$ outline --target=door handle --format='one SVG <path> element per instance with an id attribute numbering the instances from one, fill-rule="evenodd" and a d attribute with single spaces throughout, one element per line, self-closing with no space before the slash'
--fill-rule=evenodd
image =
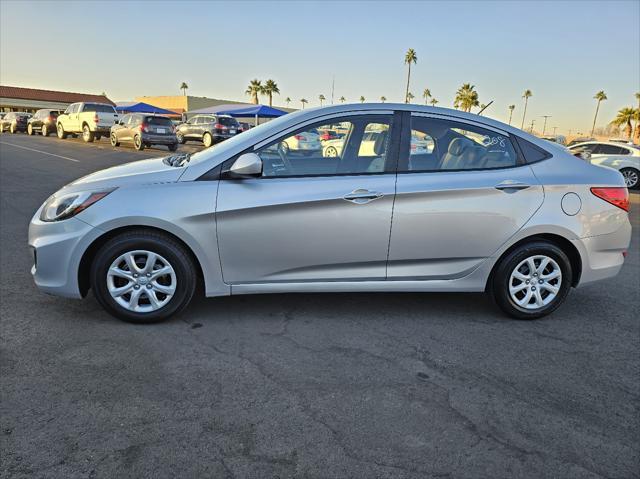
<path id="1" fill-rule="evenodd" d="M 380 192 L 377 192 L 364 189 L 357 189 L 346 195 L 342 198 L 348 201 L 359 204 L 364 204 L 384 196 L 384 194 Z"/>
<path id="2" fill-rule="evenodd" d="M 505 190 L 523 190 L 528 188 L 531 186 L 528 184 L 512 180 L 505 180 L 494 187 L 497 189 L 502 191 Z"/>

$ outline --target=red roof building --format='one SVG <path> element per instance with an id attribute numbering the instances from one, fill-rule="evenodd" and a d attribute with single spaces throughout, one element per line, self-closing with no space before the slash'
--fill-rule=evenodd
<path id="1" fill-rule="evenodd" d="M 33 112 L 42 108 L 54 108 L 65 109 L 69 104 L 77 102 L 87 102 L 104 103 L 115 105 L 110 99 L 103 95 L 88 94 L 26 88 L 0 85 L 0 111 L 24 111 Z"/>

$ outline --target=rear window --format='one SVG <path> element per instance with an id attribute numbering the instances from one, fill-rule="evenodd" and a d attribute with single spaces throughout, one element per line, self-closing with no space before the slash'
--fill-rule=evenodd
<path id="1" fill-rule="evenodd" d="M 225 117 L 219 117 L 218 120 L 219 123 L 225 126 L 238 126 L 238 122 L 233 118 Z"/>
<path id="2" fill-rule="evenodd" d="M 116 113 L 114 108 L 110 105 L 103 104 L 99 104 L 85 103 L 83 108 L 83 112 L 87 112 L 87 111 L 91 112 L 112 113 Z"/>
<path id="3" fill-rule="evenodd" d="M 50 111 L 49 113 L 49 117 L 50 116 L 54 118 L 57 118 L 60 113 L 59 111 Z"/>
<path id="4" fill-rule="evenodd" d="M 162 117 L 158 117 L 153 116 L 149 117 L 146 117 L 145 122 L 151 125 L 168 126 L 172 126 L 172 123 L 170 119 Z"/>

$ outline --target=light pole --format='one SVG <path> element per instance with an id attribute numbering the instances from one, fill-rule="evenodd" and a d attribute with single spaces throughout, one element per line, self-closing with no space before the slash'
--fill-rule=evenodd
<path id="1" fill-rule="evenodd" d="M 535 119 L 534 118 L 531 122 L 530 131 L 533 135 L 533 130 L 535 122 Z"/>
<path id="2" fill-rule="evenodd" d="M 544 135 L 546 131 L 546 127 L 547 119 L 551 117 L 551 115 L 543 115 L 544 120 L 543 129 L 542 135 Z"/>
<path id="3" fill-rule="evenodd" d="M 559 127 L 555 126 L 553 128 L 553 132 L 554 136 L 556 133 L 556 129 Z"/>

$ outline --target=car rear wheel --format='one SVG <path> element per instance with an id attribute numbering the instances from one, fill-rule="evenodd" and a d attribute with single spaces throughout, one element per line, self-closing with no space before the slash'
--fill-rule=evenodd
<path id="1" fill-rule="evenodd" d="M 187 306 L 194 294 L 197 281 L 193 260 L 183 246 L 173 239 L 160 233 L 140 230 L 122 234 L 108 241 L 97 253 L 91 268 L 91 285 L 98 302 L 111 314 L 125 321 L 136 323 L 150 323 L 163 320 L 177 314 Z"/>
<path id="2" fill-rule="evenodd" d="M 169 151 L 173 152 L 177 151 L 178 147 L 178 144 L 174 144 L 176 143 L 168 145 L 168 147 Z"/>
<path id="3" fill-rule="evenodd" d="M 43 137 L 47 137 L 49 134 L 49 132 L 46 124 L 43 124 L 41 128 L 41 133 Z"/>
<path id="4" fill-rule="evenodd" d="M 30 136 L 34 135 L 33 134 L 33 129 L 32 124 L 28 124 L 27 129 L 27 134 Z"/>
<path id="5" fill-rule="evenodd" d="M 117 140 L 115 133 L 111 133 L 110 138 L 110 142 L 112 147 L 118 147 L 120 144 Z"/>
<path id="6" fill-rule="evenodd" d="M 140 151 L 144 150 L 145 146 L 141 139 L 140 135 L 135 135 L 133 140 L 135 149 L 139 151 Z"/>
<path id="7" fill-rule="evenodd" d="M 639 187 L 640 171 L 633 168 L 624 168 L 619 171 L 623 176 L 626 185 L 628 189 L 638 189 Z"/>
<path id="8" fill-rule="evenodd" d="M 59 139 L 65 139 L 67 138 L 67 134 L 64 130 L 63 124 L 59 123 L 57 125 L 57 135 Z"/>
<path id="9" fill-rule="evenodd" d="M 11 124 L 10 128 L 9 130 L 11 134 L 15 134 L 16 133 L 16 129 L 14 124 Z"/>
<path id="10" fill-rule="evenodd" d="M 213 138 L 211 134 L 207 132 L 205 132 L 203 136 L 203 140 L 202 140 L 205 147 L 208 148 L 213 144 Z"/>
<path id="11" fill-rule="evenodd" d="M 537 241 L 520 246 L 503 258 L 497 266 L 490 285 L 490 292 L 498 306 L 508 315 L 517 319 L 536 319 L 550 314 L 562 304 L 569 292 L 572 282 L 572 270 L 570 262 L 566 254 L 556 245 L 543 241 Z"/>
<path id="12" fill-rule="evenodd" d="M 87 143 L 95 141 L 94 140 L 94 132 L 91 131 L 88 125 L 84 124 L 82 131 L 82 135 L 83 141 Z"/>
<path id="13" fill-rule="evenodd" d="M 338 156 L 336 147 L 330 146 L 325 150 L 325 157 L 336 157 Z"/>

